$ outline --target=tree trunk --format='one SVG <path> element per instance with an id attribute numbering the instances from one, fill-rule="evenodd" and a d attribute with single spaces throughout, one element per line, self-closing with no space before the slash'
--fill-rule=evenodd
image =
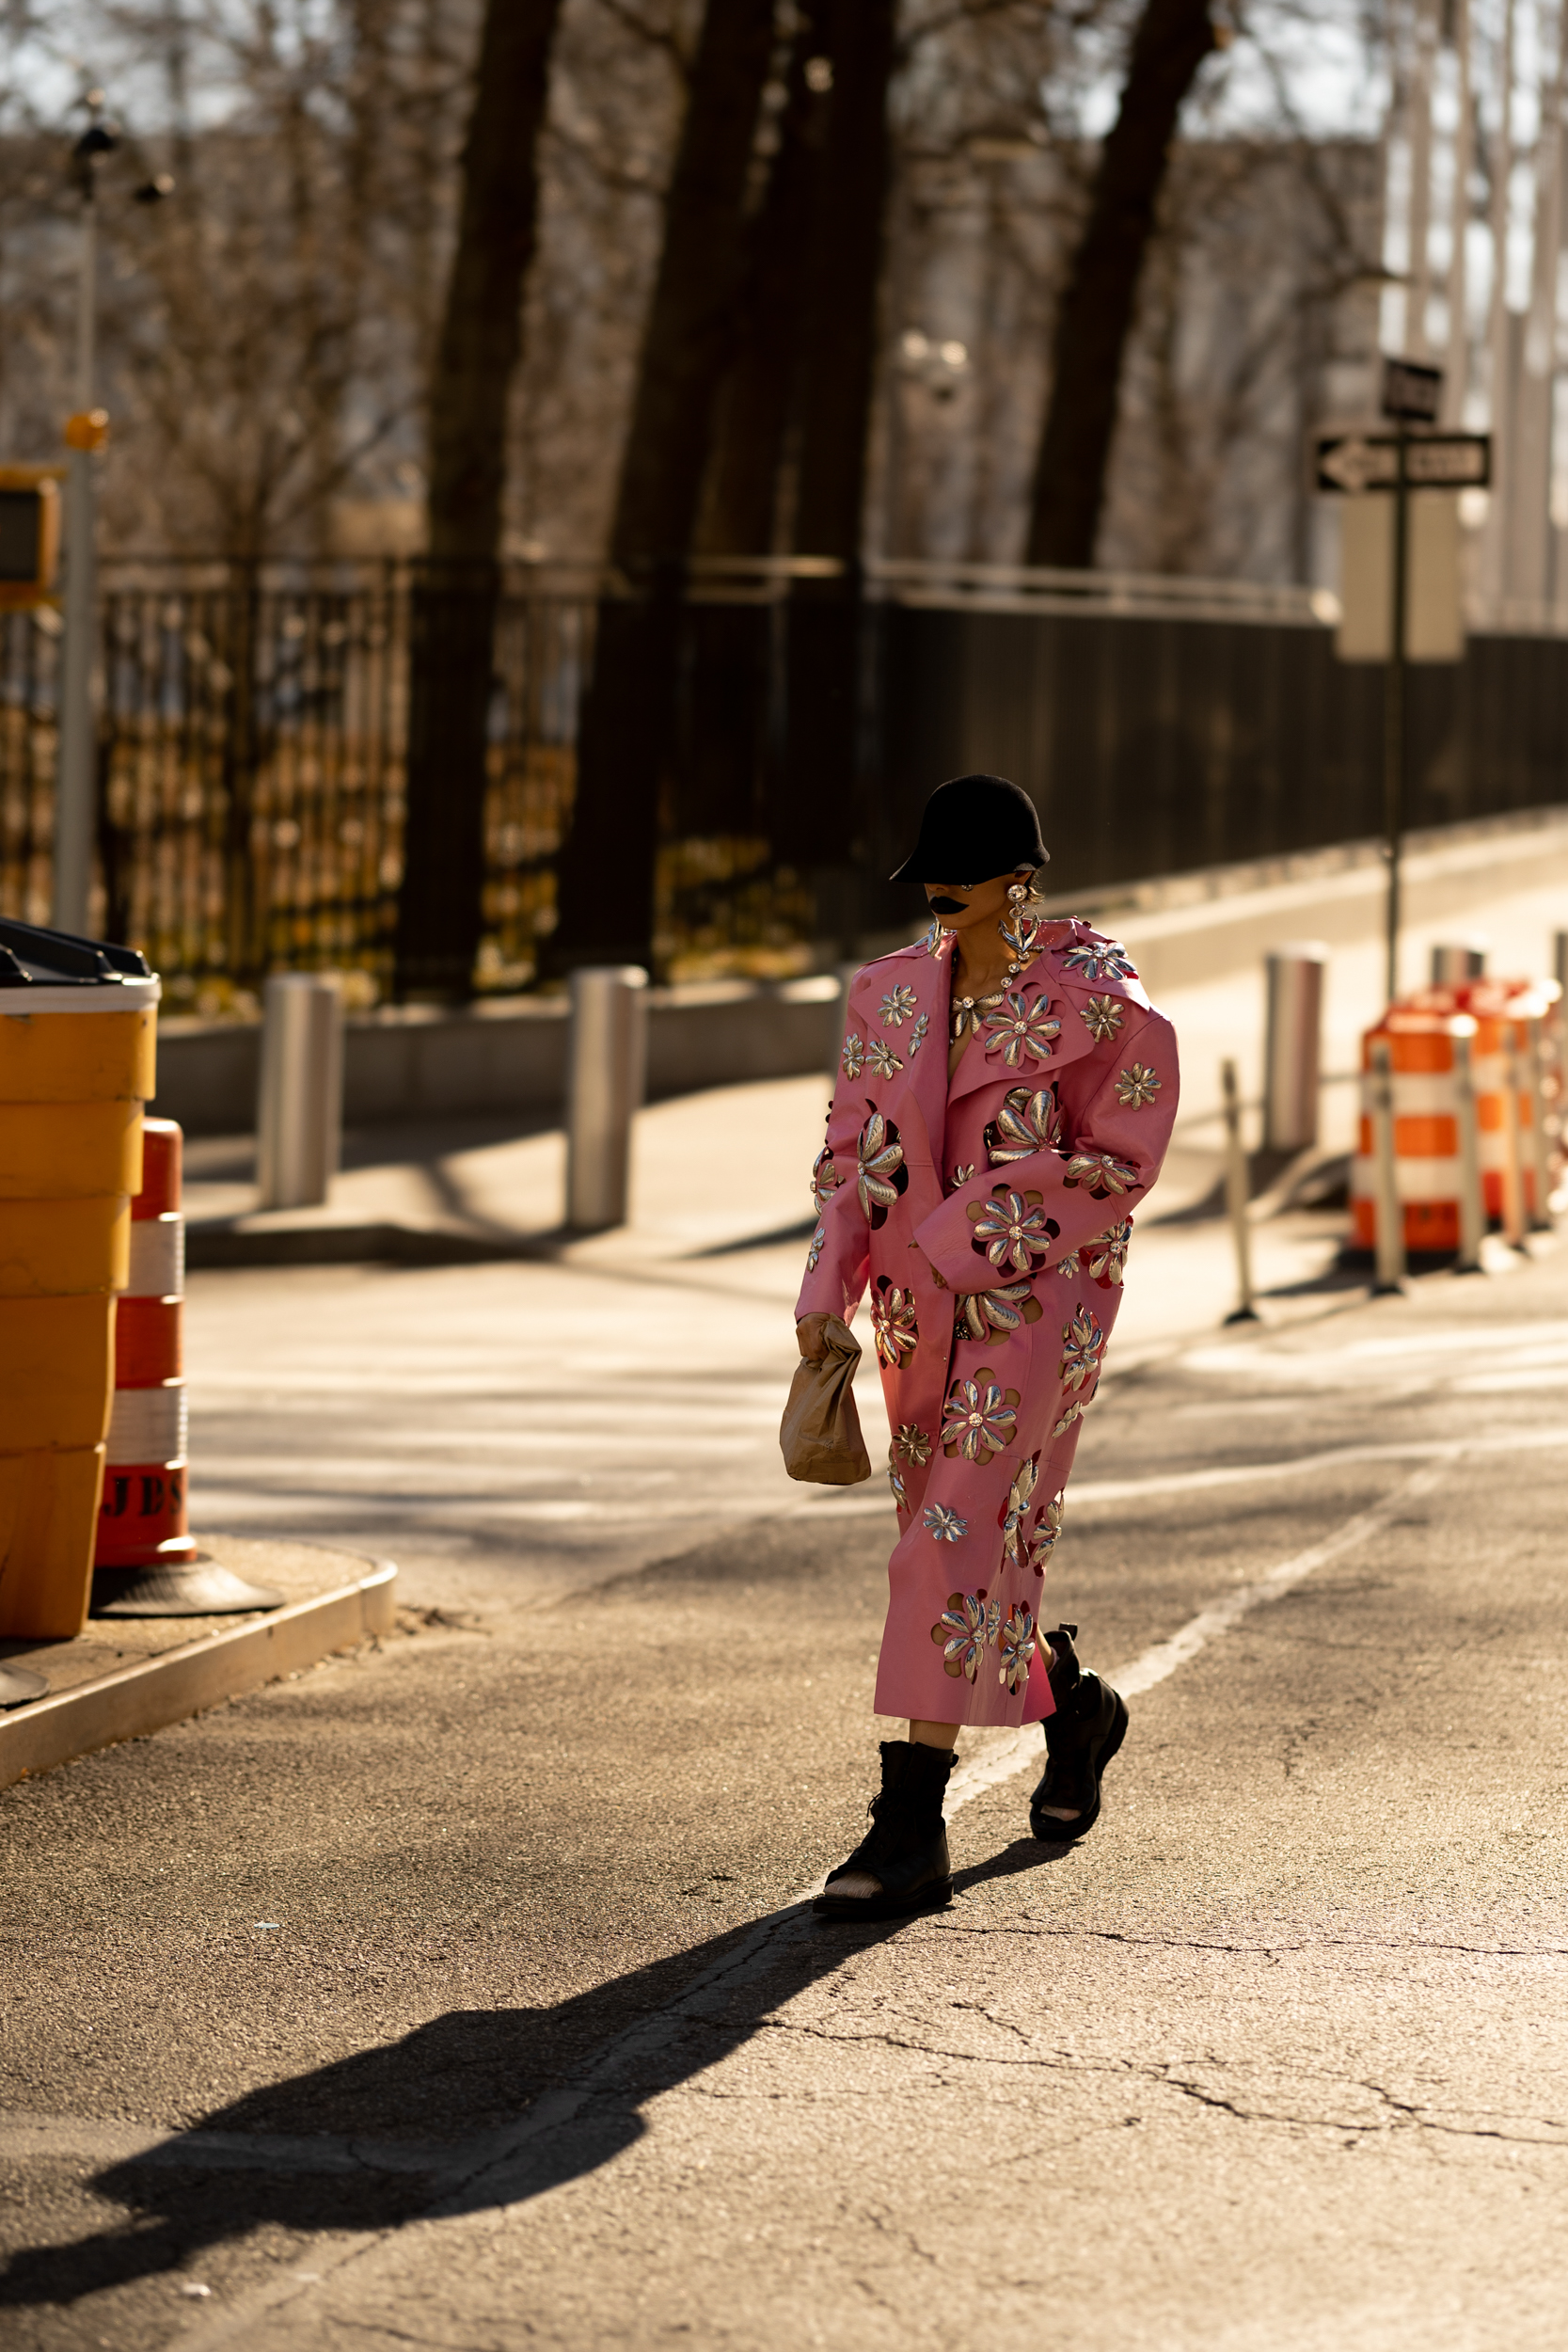
<path id="1" fill-rule="evenodd" d="M 469 994 L 482 929 L 488 730 L 510 390 L 521 351 L 523 289 L 537 238 L 538 141 L 546 108 L 549 56 L 562 0 L 485 0 L 472 109 L 463 156 L 460 215 L 430 402 L 429 559 L 414 590 L 404 865 L 395 943 L 396 994 L 458 1002 Z"/>
<path id="2" fill-rule="evenodd" d="M 800 449 L 791 544 L 802 554 L 835 556 L 851 564 L 859 559 L 879 329 L 878 298 L 889 165 L 887 97 L 895 58 L 895 0 L 833 0 L 833 87 L 808 281 L 800 416 Z"/>
<path id="3" fill-rule="evenodd" d="M 800 353 L 801 313 L 832 96 L 807 79 L 807 65 L 818 66 L 829 45 L 827 0 L 814 0 L 800 9 L 791 51 L 778 141 L 764 197 L 748 241 L 735 363 L 723 389 L 699 544 L 704 554 L 762 556 L 774 548 L 779 487 Z"/>
<path id="4" fill-rule="evenodd" d="M 1120 378 L 1137 290 L 1181 105 L 1215 40 L 1206 0 L 1147 0 L 1133 38 L 1117 119 L 1105 140 L 1082 234 L 1058 310 L 1053 336 L 1052 386 L 1036 473 L 1026 560 L 1033 564 L 1082 568 L 1092 564 L 1117 411 Z"/>
<path id="5" fill-rule="evenodd" d="M 837 579 L 796 580 L 792 589 L 788 631 L 788 707 L 781 794 L 772 815 L 772 837 L 779 855 L 809 876 L 816 900 L 816 932 L 839 953 L 851 953 L 859 923 L 855 851 L 859 691 L 863 609 L 860 565 L 870 428 L 879 336 L 879 296 L 889 171 L 888 92 L 895 58 L 896 0 L 832 0 L 833 91 L 808 277 L 791 545 L 800 555 L 834 558 L 845 567 Z"/>
<path id="6" fill-rule="evenodd" d="M 626 576 L 631 594 L 601 601 L 593 673 L 579 718 L 577 792 L 571 833 L 560 857 L 558 927 L 549 944 L 548 967 L 558 974 L 588 961 L 651 961 L 659 795 L 673 719 L 682 574 L 691 549 L 718 391 L 733 345 L 742 257 L 745 196 L 758 115 L 773 51 L 773 0 L 707 0 L 668 200 L 663 245 L 641 350 L 610 541 L 610 558 Z"/>

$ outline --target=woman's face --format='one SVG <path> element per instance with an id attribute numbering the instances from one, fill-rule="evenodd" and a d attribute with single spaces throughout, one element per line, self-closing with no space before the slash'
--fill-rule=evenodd
<path id="1" fill-rule="evenodd" d="M 996 921 L 1007 908 L 1007 890 L 1017 881 L 1027 878 L 1027 869 L 1016 869 L 979 882 L 927 882 L 925 886 L 929 908 L 938 915 L 944 930 L 965 932 Z"/>

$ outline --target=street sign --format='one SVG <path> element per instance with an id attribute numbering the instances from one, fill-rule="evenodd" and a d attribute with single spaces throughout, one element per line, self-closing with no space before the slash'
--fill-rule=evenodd
<path id="1" fill-rule="evenodd" d="M 1351 432 L 1318 437 L 1316 444 L 1316 481 L 1319 490 L 1360 495 L 1370 491 L 1393 491 L 1397 485 L 1400 439 L 1396 435 Z M 1408 487 L 1454 489 L 1489 486 L 1491 479 L 1491 436 L 1482 434 L 1415 434 L 1404 438 L 1404 479 Z"/>
<path id="2" fill-rule="evenodd" d="M 1439 368 L 1396 358 L 1384 358 L 1381 402 L 1382 414 L 1392 421 L 1436 423 L 1441 411 L 1443 372 Z"/>

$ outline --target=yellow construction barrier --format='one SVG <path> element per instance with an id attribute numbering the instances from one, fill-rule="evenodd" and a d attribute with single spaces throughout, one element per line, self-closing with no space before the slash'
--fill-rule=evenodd
<path id="1" fill-rule="evenodd" d="M 129 1280 L 130 1198 L 141 1188 L 142 1107 L 153 1093 L 157 982 L 138 957 L 0 921 L 0 1638 L 70 1638 L 84 1628 L 88 1608 L 106 1434 L 114 1392 L 114 1295 Z"/>

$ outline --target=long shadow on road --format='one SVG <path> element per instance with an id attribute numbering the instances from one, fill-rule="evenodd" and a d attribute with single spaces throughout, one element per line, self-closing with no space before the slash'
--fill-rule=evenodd
<path id="1" fill-rule="evenodd" d="M 413 2221 L 518 2203 L 606 2165 L 644 2134 L 643 2106 L 741 2048 L 785 2004 L 856 1955 L 907 1929 L 905 1920 L 856 1928 L 822 1922 L 799 1902 L 549 2008 L 449 2011 L 399 2041 L 245 2095 L 148 2153 L 97 2172 L 88 2186 L 126 2210 L 125 2219 L 84 2240 L 16 2252 L 0 2276 L 0 2309 L 64 2305 L 190 2265 L 193 2256 L 267 2226 L 305 2233 L 382 2234 Z M 1067 1850 L 1024 1839 L 955 1878 L 956 1892 L 1051 1864 Z M 465 2120 L 500 2115 L 500 2121 L 463 2133 Z"/>

